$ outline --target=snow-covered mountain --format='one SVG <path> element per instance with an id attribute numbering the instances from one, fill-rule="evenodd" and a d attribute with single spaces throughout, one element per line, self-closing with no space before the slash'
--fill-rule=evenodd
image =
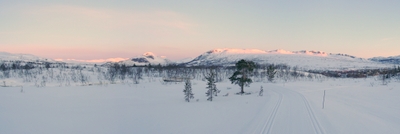
<path id="1" fill-rule="evenodd" d="M 175 61 L 172 62 L 178 64 L 183 64 L 191 61 L 195 58 L 189 57 L 187 58 L 185 58 Z"/>
<path id="2" fill-rule="evenodd" d="M 15 54 L 4 52 L 0 52 L 0 61 L 5 62 L 19 61 L 26 62 L 56 62 L 56 61 L 52 59 L 44 58 L 36 56 L 29 54 Z"/>
<path id="3" fill-rule="evenodd" d="M 183 60 L 173 62 L 173 61 L 167 59 L 163 56 L 158 56 L 151 52 L 147 52 L 138 56 L 114 63 L 124 64 L 128 66 L 138 65 L 136 66 L 150 65 L 157 65 L 178 64 L 188 66 L 233 66 L 240 59 L 250 60 L 260 64 L 286 64 L 293 67 L 296 66 L 304 70 L 349 70 L 362 69 L 389 68 L 393 67 L 393 64 L 400 64 L 400 56 L 386 57 L 376 57 L 368 59 L 360 58 L 345 54 L 335 54 L 318 51 L 309 51 L 305 50 L 299 51 L 288 51 L 280 49 L 276 50 L 267 51 L 256 49 L 234 49 L 225 48 L 221 49 L 216 49 L 208 51 L 195 58 L 187 58 Z M 50 62 L 51 63 L 64 63 L 51 59 L 43 58 L 28 54 L 13 54 L 5 52 L 0 52 L 0 62 L 11 62 L 16 61 L 40 63 Z M 85 61 L 74 63 L 74 64 L 78 64 L 93 63 L 91 62 Z M 73 64 L 69 62 L 68 62 L 66 63 Z M 108 64 L 113 62 L 109 62 Z"/>
<path id="4" fill-rule="evenodd" d="M 187 66 L 209 66 L 213 65 L 220 66 L 233 66 L 237 61 L 241 59 L 250 60 L 255 62 L 259 64 L 286 64 L 290 66 L 297 66 L 303 69 L 308 70 L 350 70 L 354 69 L 375 68 L 379 68 L 390 67 L 389 65 L 383 64 L 366 59 L 360 58 L 353 56 L 345 54 L 335 54 L 318 51 L 309 51 L 305 50 L 301 51 L 288 51 L 280 49 L 277 50 L 267 51 L 256 49 L 231 49 L 226 48 L 222 49 L 215 49 L 204 53 L 193 60 L 185 64 Z"/>
<path id="5" fill-rule="evenodd" d="M 137 65 L 149 65 L 147 64 L 156 65 L 166 65 L 170 63 L 173 63 L 169 60 L 165 58 L 167 57 L 162 56 L 158 56 L 151 52 L 147 52 L 142 55 L 134 57 L 135 58 L 130 58 L 130 59 L 118 62 L 118 63 L 123 64 L 130 66 Z"/>
<path id="6" fill-rule="evenodd" d="M 400 64 L 400 54 L 399 56 L 383 57 L 375 57 L 368 59 L 370 60 L 383 63 L 390 64 Z"/>
<path id="7" fill-rule="evenodd" d="M 54 59 L 57 61 L 66 63 L 74 65 L 89 65 L 100 64 L 116 62 L 127 60 L 130 58 L 108 58 L 106 59 L 101 59 L 87 60 L 71 59 Z"/>

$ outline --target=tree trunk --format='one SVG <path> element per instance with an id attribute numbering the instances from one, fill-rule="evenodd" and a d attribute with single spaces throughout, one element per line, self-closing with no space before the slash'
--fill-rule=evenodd
<path id="1" fill-rule="evenodd" d="M 244 94 L 244 85 L 241 85 L 241 94 Z"/>
<path id="2" fill-rule="evenodd" d="M 210 97 L 210 101 L 212 101 L 213 97 L 213 91 L 214 90 L 210 89 L 210 94 L 211 92 Z"/>

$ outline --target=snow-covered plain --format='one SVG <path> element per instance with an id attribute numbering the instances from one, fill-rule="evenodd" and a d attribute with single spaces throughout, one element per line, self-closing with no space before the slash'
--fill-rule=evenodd
<path id="1" fill-rule="evenodd" d="M 301 134 L 324 133 L 345 133 L 374 134 L 378 133 L 393 134 L 400 133 L 400 82 L 393 80 L 387 85 L 381 85 L 381 82 L 374 78 L 358 79 L 331 79 L 300 80 L 291 82 L 280 82 L 272 83 L 256 82 L 245 88 L 246 93 L 251 91 L 252 95 L 233 95 L 239 91 L 239 86 L 230 84 L 227 80 L 216 84 L 220 92 L 213 102 L 206 101 L 206 82 L 194 79 L 192 83 L 195 99 L 190 102 L 185 102 L 183 93 L 184 83 L 163 83 L 158 80 L 150 81 L 143 80 L 140 84 L 113 84 L 98 86 L 75 86 L 65 87 L 49 86 L 40 88 L 26 85 L 22 87 L 0 87 L 0 133 L 9 134 L 17 134 L 26 133 L 33 134 L 56 133 L 61 134 L 80 133 L 84 134 L 91 133 L 101 134 L 118 133 L 141 134 L 166 133 L 181 134 L 186 133 L 197 134 L 234 134 L 285 133 Z M 324 90 L 326 90 L 326 96 L 325 109 L 322 109 L 322 99 Z M 257 96 L 261 86 L 264 86 L 264 96 Z M 221 96 L 228 93 L 228 96 Z"/>

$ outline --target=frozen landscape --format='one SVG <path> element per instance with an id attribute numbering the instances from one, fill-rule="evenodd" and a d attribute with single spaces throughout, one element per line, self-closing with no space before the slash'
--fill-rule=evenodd
<path id="1" fill-rule="evenodd" d="M 115 63 L 106 63 L 102 65 L 84 64 L 69 64 L 28 55 L 17 56 L 7 53 L 2 53 L 2 65 L 7 66 L 0 71 L 0 133 L 11 134 L 28 133 L 32 134 L 55 133 L 94 133 L 98 134 L 121 133 L 131 133 L 150 134 L 167 133 L 220 134 L 224 133 L 235 134 L 324 134 L 347 133 L 374 134 L 378 133 L 393 134 L 400 134 L 400 98 L 400 77 L 398 73 L 390 78 L 384 79 L 381 74 L 360 78 L 330 77 L 321 74 L 308 72 L 307 70 L 339 70 L 344 71 L 363 69 L 368 65 L 370 69 L 384 70 L 397 65 L 371 61 L 366 59 L 343 58 L 338 55 L 329 55 L 325 53 L 304 51 L 295 53 L 279 51 L 269 52 L 254 50 L 244 50 L 232 49 L 228 50 L 216 49 L 222 51 L 209 51 L 208 55 L 215 55 L 208 61 L 203 58 L 204 63 L 219 59 L 216 53 L 221 57 L 235 57 L 229 60 L 234 61 L 238 59 L 268 59 L 265 63 L 279 57 L 281 64 L 287 63 L 294 66 L 300 66 L 298 70 L 281 65 L 272 83 L 263 75 L 264 69 L 257 69 L 250 86 L 243 88 L 247 95 L 235 95 L 240 91 L 240 87 L 231 83 L 228 78 L 233 74 L 232 69 L 222 67 L 217 70 L 218 78 L 217 87 L 220 91 L 213 101 L 207 101 L 206 90 L 207 84 L 203 74 L 208 68 L 194 68 L 188 65 L 201 60 L 197 57 L 184 66 L 165 66 L 169 60 L 163 60 L 150 52 L 132 59 L 141 59 L 144 63 L 133 63 L 134 60 Z M 165 82 L 164 79 L 189 76 L 191 80 L 194 97 L 189 103 L 185 101 L 183 92 L 185 81 Z M 325 56 L 332 66 L 317 66 L 321 61 L 325 61 Z M 293 57 L 302 58 L 303 62 L 294 62 Z M 152 58 L 160 62 L 160 67 L 155 63 L 150 63 Z M 263 95 L 258 94 L 263 87 Z M 306 68 L 311 64 L 314 68 Z M 14 61 L 25 61 L 19 63 Z M 125 63 L 130 65 L 125 67 Z M 24 68 L 28 64 L 28 69 Z"/>
<path id="2" fill-rule="evenodd" d="M 199 1 L 181 0 L 125 0 L 121 1 L 85 0 L 0 0 L 0 134 L 400 134 L 400 1 L 353 0 L 285 1 L 203 0 Z"/>
<path id="3" fill-rule="evenodd" d="M 369 133 L 373 134 L 378 133 L 395 134 L 400 132 L 400 109 L 399 105 L 400 83 L 394 81 L 387 85 L 381 85 L 373 78 L 366 79 L 330 79 L 324 80 L 268 83 L 256 82 L 244 90 L 254 94 L 241 96 L 233 94 L 239 91 L 239 87 L 226 82 L 217 83 L 217 87 L 222 91 L 212 102 L 206 101 L 205 90 L 205 82 L 196 80 L 192 82 L 195 99 L 188 103 L 183 100 L 183 83 L 163 84 L 159 82 L 144 82 L 136 85 L 124 84 L 113 84 L 105 86 L 46 87 L 42 88 L 24 86 L 22 93 L 20 87 L 0 87 L 0 132 L 9 134 L 28 133 L 125 133 L 222 133 L 255 134 L 278 133 Z M 326 97 L 325 108 L 322 109 L 323 90 L 326 90 Z M 259 87 L 264 86 L 264 96 L 258 96 Z M 228 92 L 229 96 L 222 96 Z M 371 86 L 371 82 L 377 85 Z"/>

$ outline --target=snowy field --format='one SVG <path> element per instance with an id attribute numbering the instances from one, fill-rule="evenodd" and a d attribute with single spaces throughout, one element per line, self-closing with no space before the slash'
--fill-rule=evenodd
<path id="1" fill-rule="evenodd" d="M 230 84 L 228 81 L 216 84 L 221 93 L 211 102 L 206 100 L 206 82 L 197 80 L 192 81 L 192 87 L 196 98 L 189 102 L 185 102 L 183 93 L 184 83 L 176 83 L 164 84 L 158 81 L 154 82 L 143 82 L 139 84 L 112 84 L 100 86 L 76 86 L 64 87 L 50 86 L 38 88 L 33 86 L 15 87 L 0 87 L 0 134 L 7 134 L 103 134 L 186 134 L 310 134 L 314 133 L 337 134 L 375 134 L 379 133 L 390 134 L 400 134 L 400 83 L 393 80 L 387 85 L 383 85 L 373 78 L 363 79 L 331 79 L 323 81 L 298 81 L 285 83 L 281 82 L 271 83 L 252 83 L 250 87 L 246 87 L 244 91 L 254 94 L 241 96 L 234 94 L 240 91 L 239 86 Z M 322 101 L 324 89 L 326 93 L 325 109 L 322 109 Z M 264 96 L 257 96 L 261 86 L 264 86 Z M 228 93 L 228 96 L 222 96 Z"/>

